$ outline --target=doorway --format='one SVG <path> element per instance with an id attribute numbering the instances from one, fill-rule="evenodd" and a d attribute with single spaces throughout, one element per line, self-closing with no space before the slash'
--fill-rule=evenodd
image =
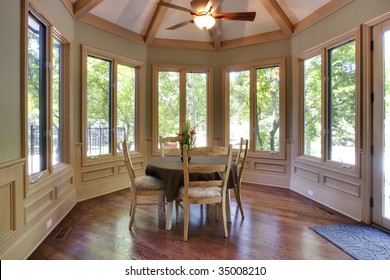
<path id="1" fill-rule="evenodd" d="M 373 187 L 372 216 L 372 222 L 375 224 L 390 230 L 390 19 L 374 26 L 372 30 L 373 48 L 373 69 L 372 73 L 373 89 L 373 114 L 372 118 L 373 122 L 373 138 L 372 142 L 373 146 L 373 162 L 372 183 Z"/>

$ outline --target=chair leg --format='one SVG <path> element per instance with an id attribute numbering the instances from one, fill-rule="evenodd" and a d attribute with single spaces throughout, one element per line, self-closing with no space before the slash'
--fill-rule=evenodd
<path id="1" fill-rule="evenodd" d="M 189 220 L 189 203 L 185 203 L 184 208 L 184 233 L 183 240 L 186 241 L 188 240 L 188 236 Z"/>
<path id="2" fill-rule="evenodd" d="M 241 200 L 241 183 L 239 183 L 234 187 L 234 191 L 237 203 L 241 213 L 242 218 L 244 218 L 244 213 Z"/>
<path id="3" fill-rule="evenodd" d="M 176 217 L 176 225 L 179 221 L 179 206 L 180 206 L 178 201 L 176 199 L 175 203 Z"/>
<path id="4" fill-rule="evenodd" d="M 227 238 L 228 236 L 227 224 L 226 209 L 226 197 L 224 200 L 223 198 L 222 205 L 222 219 L 224 230 L 224 237 Z"/>
<path id="5" fill-rule="evenodd" d="M 161 195 L 159 199 L 160 199 L 160 203 L 163 211 L 165 212 L 166 208 L 165 206 L 166 202 L 166 198 L 165 195 Z"/>
<path id="6" fill-rule="evenodd" d="M 130 215 L 129 230 L 131 230 L 134 222 L 136 209 L 137 200 L 135 196 L 132 200 L 131 205 L 130 211 Z"/>

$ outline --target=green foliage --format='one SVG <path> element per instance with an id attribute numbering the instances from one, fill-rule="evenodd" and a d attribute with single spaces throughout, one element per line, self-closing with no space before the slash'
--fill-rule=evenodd
<path id="1" fill-rule="evenodd" d="M 229 72 L 229 76 L 230 112 L 230 142 L 236 147 L 239 143 L 240 136 L 249 139 L 250 111 L 250 70 L 245 70 L 243 71 Z"/>
<path id="2" fill-rule="evenodd" d="M 95 126 L 100 124 L 106 127 L 110 127 L 110 117 L 111 109 L 110 111 L 111 91 L 111 63 L 110 61 L 90 56 L 88 56 L 87 63 L 87 126 Z"/>
<path id="3" fill-rule="evenodd" d="M 187 122 L 189 122 L 189 126 L 197 130 L 197 141 L 201 146 L 207 144 L 207 88 L 208 90 L 207 81 L 207 74 L 203 72 L 187 72 L 185 76 L 186 84 L 186 108 L 180 108 L 180 80 L 180 72 L 176 71 L 160 71 L 158 75 L 158 126 L 159 130 L 157 134 L 165 136 L 170 136 L 177 133 L 180 129 L 180 124 L 186 122 L 180 119 L 180 111 L 184 109 Z"/>
<path id="4" fill-rule="evenodd" d="M 40 38 L 39 34 L 29 31 L 28 34 L 28 103 L 28 121 L 29 125 L 39 126 L 40 102 L 40 71 L 42 71 L 40 64 L 40 53 L 39 42 Z"/>
<path id="5" fill-rule="evenodd" d="M 280 114 L 280 110 L 279 67 L 277 66 L 272 67 L 258 68 L 256 71 L 256 129 L 256 150 L 269 151 L 279 151 L 279 136 Z"/>
<path id="6" fill-rule="evenodd" d="M 190 121 L 190 126 L 197 130 L 197 141 L 202 145 L 206 145 L 207 141 L 207 87 L 207 73 L 200 73 L 192 72 L 186 74 L 186 119 Z"/>
<path id="7" fill-rule="evenodd" d="M 172 133 L 176 133 L 180 128 L 180 72 L 166 72 L 160 71 L 158 75 L 158 128 L 159 130 L 157 134 L 167 136 L 172 135 Z"/>
<path id="8" fill-rule="evenodd" d="M 321 54 L 304 61 L 304 150 L 305 154 L 320 157 L 321 153 L 320 144 L 321 146 L 321 126 L 322 116 L 321 111 L 322 107 L 321 96 L 322 98 L 321 81 L 322 77 L 321 70 Z"/>
<path id="9" fill-rule="evenodd" d="M 356 123 L 355 119 L 356 113 L 356 92 L 355 41 L 349 43 L 333 49 L 330 52 L 331 65 L 330 82 L 330 98 L 331 105 L 330 112 L 331 116 L 329 126 L 330 124 L 332 146 L 354 147 L 355 143 L 355 135 Z"/>
<path id="10" fill-rule="evenodd" d="M 129 146 L 129 147 L 133 147 L 135 143 L 135 114 L 136 106 L 135 108 L 136 74 L 136 69 L 128 66 L 119 64 L 117 67 L 117 119 L 116 119 L 118 131 L 118 143 L 123 142 L 121 141 L 126 140 Z M 124 128 L 123 134 L 119 132 L 121 128 Z"/>

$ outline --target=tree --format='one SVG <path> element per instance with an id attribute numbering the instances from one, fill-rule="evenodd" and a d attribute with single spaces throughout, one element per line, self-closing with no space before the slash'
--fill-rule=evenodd
<path id="1" fill-rule="evenodd" d="M 256 150 L 269 151 L 275 151 L 279 150 L 279 133 L 278 133 L 280 122 L 280 110 L 279 67 L 277 66 L 258 68 L 256 72 L 256 128 L 255 132 L 256 138 Z"/>
<path id="2" fill-rule="evenodd" d="M 322 116 L 321 111 L 322 105 L 321 96 L 322 98 L 321 79 L 321 54 L 304 61 L 304 132 L 304 154 L 321 157 L 321 149 L 317 150 L 312 146 L 316 143 L 316 147 L 319 147 L 321 143 L 321 124 Z"/>

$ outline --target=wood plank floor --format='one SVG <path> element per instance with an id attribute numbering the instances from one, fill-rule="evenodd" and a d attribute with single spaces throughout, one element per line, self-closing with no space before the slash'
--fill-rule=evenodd
<path id="1" fill-rule="evenodd" d="M 64 219 L 48 236 L 31 255 L 28 259 L 79 260 L 97 260 L 156 259 L 167 260 L 171 259 L 184 260 L 194 259 L 227 260 L 233 259 L 250 260 L 292 260 L 353 259 L 311 230 L 310 226 L 340 223 L 354 223 L 355 221 L 296 193 L 287 189 L 244 184 L 242 194 L 246 219 L 242 219 L 232 195 L 232 222 L 228 224 L 229 238 L 225 239 L 221 222 L 212 217 L 207 219 L 205 208 L 197 205 L 191 208 L 189 234 L 188 242 L 182 241 L 183 229 L 183 219 L 177 224 L 173 221 L 173 228 L 169 231 L 165 230 L 165 212 L 156 206 L 138 206 L 133 230 L 128 231 L 130 192 L 126 189 L 78 203 Z"/>

